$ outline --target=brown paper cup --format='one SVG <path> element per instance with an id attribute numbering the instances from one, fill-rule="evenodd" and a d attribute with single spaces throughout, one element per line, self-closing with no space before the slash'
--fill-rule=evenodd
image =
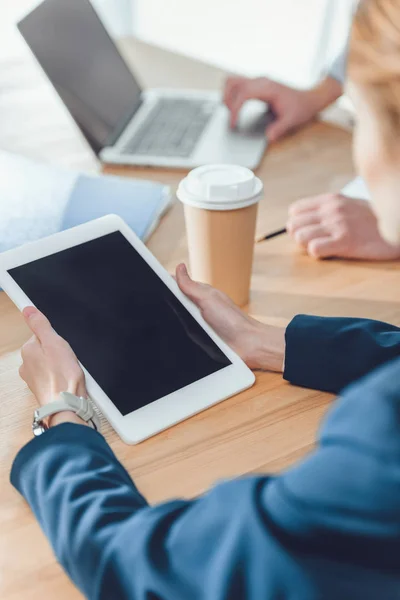
<path id="1" fill-rule="evenodd" d="M 227 294 L 237 305 L 242 306 L 248 304 L 253 260 L 256 222 L 258 202 L 249 206 L 233 210 L 209 210 L 185 204 L 184 208 L 188 243 L 191 274 L 194 280 L 209 284 Z"/>

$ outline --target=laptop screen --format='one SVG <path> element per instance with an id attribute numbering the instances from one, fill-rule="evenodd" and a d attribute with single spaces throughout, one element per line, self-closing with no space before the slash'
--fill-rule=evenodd
<path id="1" fill-rule="evenodd" d="M 96 154 L 105 146 L 107 140 L 115 136 L 116 132 L 120 131 L 141 104 L 141 88 L 134 78 L 96 13 L 89 0 L 45 0 L 18 25 L 20 31 L 35 56 Z"/>

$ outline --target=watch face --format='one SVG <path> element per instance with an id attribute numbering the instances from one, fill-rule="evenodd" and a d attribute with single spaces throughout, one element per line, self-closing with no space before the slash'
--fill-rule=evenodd
<path id="1" fill-rule="evenodd" d="M 42 421 L 39 421 L 39 416 L 35 410 L 35 413 L 33 417 L 32 429 L 34 437 L 35 436 L 42 435 L 48 428 L 46 424 Z"/>
<path id="2" fill-rule="evenodd" d="M 42 435 L 46 430 L 46 428 L 41 425 L 35 425 L 32 427 L 33 435 L 35 436 Z"/>

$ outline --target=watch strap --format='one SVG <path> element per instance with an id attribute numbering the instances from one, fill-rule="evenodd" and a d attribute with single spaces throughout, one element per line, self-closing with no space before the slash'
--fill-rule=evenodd
<path id="1" fill-rule="evenodd" d="M 51 416 L 60 412 L 69 411 L 73 412 L 84 421 L 87 422 L 91 421 L 95 429 L 99 431 L 100 429 L 100 420 L 90 400 L 83 397 L 79 397 L 66 391 L 59 394 L 59 399 L 41 407 L 35 411 L 35 417 L 38 423 Z"/>

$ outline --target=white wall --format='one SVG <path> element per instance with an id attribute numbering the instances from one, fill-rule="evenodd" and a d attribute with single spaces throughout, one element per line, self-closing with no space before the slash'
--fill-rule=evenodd
<path id="1" fill-rule="evenodd" d="M 134 0 L 134 30 L 141 37 L 152 42 L 219 65 L 230 70 L 251 75 L 266 74 L 280 80 L 303 86 L 312 84 L 320 72 L 344 46 L 348 33 L 354 0 L 156 0 Z"/>
<path id="2" fill-rule="evenodd" d="M 266 74 L 279 80 L 301 86 L 311 85 L 344 45 L 349 27 L 352 9 L 356 0 L 91 0 L 113 35 L 118 36 L 134 33 L 145 40 L 221 66 L 227 70 L 252 75 Z M 0 0 L 0 50 L 2 57 L 27 50 L 16 32 L 15 23 L 28 10 L 38 4 L 40 0 Z"/>

